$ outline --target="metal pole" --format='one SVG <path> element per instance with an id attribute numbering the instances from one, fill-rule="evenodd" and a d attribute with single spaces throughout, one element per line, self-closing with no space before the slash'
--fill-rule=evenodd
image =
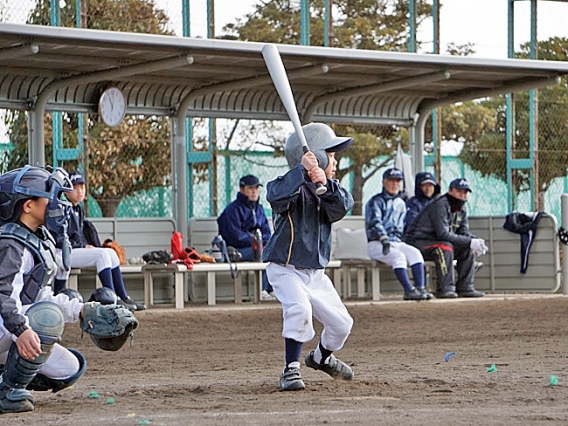
<path id="1" fill-rule="evenodd" d="M 416 0 L 409 0 L 409 52 L 416 53 L 417 49 L 416 30 Z"/>
<path id="2" fill-rule="evenodd" d="M 324 0 L 324 47 L 332 47 L 333 36 L 332 15 L 332 7 L 333 0 Z"/>
<path id="3" fill-rule="evenodd" d="M 309 20 L 310 16 L 308 0 L 301 0 L 300 7 L 300 20 L 301 28 L 300 26 L 301 35 L 300 33 L 301 39 L 301 45 L 310 45 L 310 29 Z"/>
<path id="4" fill-rule="evenodd" d="M 562 243 L 562 278 L 563 294 L 568 296 L 568 246 Z M 568 194 L 561 194 L 561 221 L 563 229 L 568 229 Z"/>

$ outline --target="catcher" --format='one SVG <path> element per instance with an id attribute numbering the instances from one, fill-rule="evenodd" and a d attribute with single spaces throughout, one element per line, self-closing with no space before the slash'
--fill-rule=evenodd
<path id="1" fill-rule="evenodd" d="M 65 323 L 81 321 L 81 328 L 90 333 L 95 344 L 105 350 L 118 350 L 139 323 L 126 308 L 94 302 L 83 304 L 80 295 L 74 296 L 72 291 L 54 296 L 51 285 L 56 269 L 54 240 L 43 224 L 47 224 L 53 232 L 65 232 L 68 207 L 61 199 L 62 193 L 73 190 L 66 171 L 58 169 L 51 173 L 42 168 L 26 166 L 0 175 L 0 361 L 3 365 L 0 383 L 0 413 L 26 412 L 34 410 L 34 399 L 29 390 L 57 392 L 74 384 L 85 373 L 86 363 L 84 356 L 78 351 L 65 348 L 58 343 L 62 337 Z"/>

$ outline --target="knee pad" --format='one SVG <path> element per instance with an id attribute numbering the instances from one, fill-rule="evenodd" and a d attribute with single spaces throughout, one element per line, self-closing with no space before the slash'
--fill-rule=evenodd
<path id="1" fill-rule="evenodd" d="M 61 340 L 64 330 L 65 323 L 63 313 L 60 307 L 55 303 L 47 301 L 41 301 L 33 304 L 27 311 L 26 315 L 28 318 L 30 327 L 39 336 L 42 346 L 42 352 L 50 352 L 54 344 Z"/>
<path id="2" fill-rule="evenodd" d="M 79 371 L 67 379 L 53 379 L 39 373 L 35 376 L 27 387 L 28 390 L 41 391 L 51 391 L 54 393 L 71 386 L 77 382 L 85 372 L 86 368 L 86 360 L 82 353 L 74 349 L 67 349 L 79 360 Z"/>

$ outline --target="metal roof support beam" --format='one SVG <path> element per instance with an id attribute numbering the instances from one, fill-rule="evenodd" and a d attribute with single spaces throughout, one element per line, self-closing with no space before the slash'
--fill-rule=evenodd
<path id="1" fill-rule="evenodd" d="M 197 97 L 206 95 L 210 93 L 221 92 L 230 90 L 234 90 L 242 88 L 249 88 L 261 86 L 268 84 L 272 84 L 272 80 L 269 74 L 264 75 L 216 84 L 201 87 L 194 90 L 185 97 L 180 104 L 179 111 L 187 111 L 193 102 Z M 326 64 L 322 64 L 296 69 L 287 73 L 290 80 L 298 78 L 310 77 L 316 75 L 327 73 L 330 67 Z"/>
<path id="2" fill-rule="evenodd" d="M 267 74 L 261 76 L 232 81 L 224 83 L 210 85 L 195 89 L 182 99 L 175 115 L 175 145 L 172 150 L 172 155 L 175 157 L 172 162 L 175 166 L 175 179 L 178 184 L 177 191 L 174 188 L 174 198 L 176 201 L 174 209 L 176 222 L 178 229 L 176 230 L 182 233 L 184 243 L 188 244 L 188 210 L 187 187 L 187 150 L 185 120 L 188 110 L 192 104 L 198 97 L 213 93 L 242 88 L 272 84 L 271 76 Z M 325 73 L 329 71 L 329 65 L 323 64 L 293 70 L 288 73 L 289 79 L 300 78 Z"/>
<path id="3" fill-rule="evenodd" d="M 193 57 L 189 55 L 184 55 L 157 61 L 150 62 L 117 68 L 78 75 L 53 81 L 44 88 L 35 101 L 30 112 L 30 120 L 32 139 L 29 140 L 29 162 L 33 165 L 45 166 L 45 148 L 43 119 L 47 102 L 52 95 L 58 90 L 71 86 L 116 79 L 138 74 L 185 66 L 193 63 Z"/>
<path id="4" fill-rule="evenodd" d="M 5 49 L 0 50 L 0 60 L 7 60 L 21 57 L 36 54 L 39 52 L 39 46 L 35 43 L 30 44 L 22 45 L 21 46 Z"/>
<path id="5" fill-rule="evenodd" d="M 310 122 L 318 106 L 326 102 L 348 98 L 348 97 L 379 93 L 389 91 L 406 88 L 419 84 L 429 83 L 451 78 L 451 73 L 447 70 L 443 70 L 430 73 L 409 77 L 383 83 L 379 83 L 326 94 L 315 99 L 306 109 L 302 117 L 302 121 L 306 123 Z"/>
<path id="6" fill-rule="evenodd" d="M 425 134 L 425 125 L 431 111 L 436 108 L 451 104 L 489 97 L 494 97 L 504 94 L 541 88 L 555 84 L 560 84 L 561 80 L 560 75 L 551 77 L 536 79 L 522 79 L 494 88 L 463 91 L 449 96 L 423 102 L 417 109 L 417 113 L 415 130 L 416 134 L 415 138 L 416 142 L 415 149 L 413 153 L 413 168 L 415 172 L 423 170 L 424 166 L 424 159 L 423 150 Z"/>

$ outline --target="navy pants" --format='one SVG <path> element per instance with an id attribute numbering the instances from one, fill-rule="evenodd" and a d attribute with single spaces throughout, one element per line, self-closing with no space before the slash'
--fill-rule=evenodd
<path id="1" fill-rule="evenodd" d="M 420 250 L 425 260 L 434 261 L 436 265 L 436 293 L 442 293 L 452 291 L 460 293 L 474 290 L 474 268 L 475 258 L 470 248 L 456 247 L 451 243 L 444 241 L 417 240 L 414 245 Z M 453 264 L 454 258 L 457 262 L 456 270 L 458 275 L 456 280 Z"/>

